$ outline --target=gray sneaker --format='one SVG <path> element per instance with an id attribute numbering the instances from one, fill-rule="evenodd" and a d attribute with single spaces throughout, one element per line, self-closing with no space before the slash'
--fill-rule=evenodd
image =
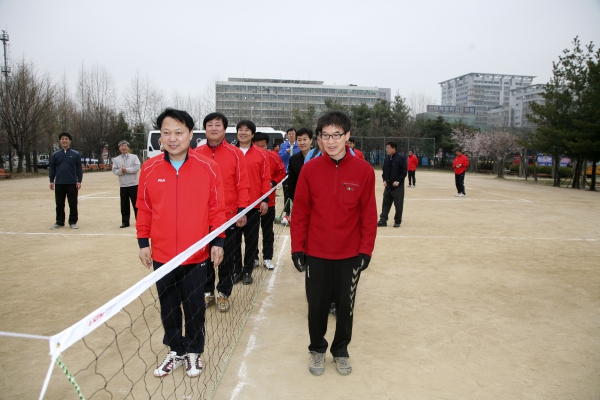
<path id="1" fill-rule="evenodd" d="M 314 375 L 318 376 L 322 375 L 324 371 L 325 353 L 310 352 L 311 356 L 311 359 L 309 367 L 309 371 Z"/>
<path id="2" fill-rule="evenodd" d="M 54 224 L 50 229 L 52 230 L 64 228 L 64 225 Z"/>
<path id="3" fill-rule="evenodd" d="M 351 363 L 349 359 L 349 357 L 334 357 L 333 360 L 336 363 L 336 367 L 339 374 L 344 375 L 348 375 L 352 372 L 352 368 Z"/>
<path id="4" fill-rule="evenodd" d="M 71 229 L 78 229 L 78 228 L 77 224 L 72 224 L 70 225 Z"/>

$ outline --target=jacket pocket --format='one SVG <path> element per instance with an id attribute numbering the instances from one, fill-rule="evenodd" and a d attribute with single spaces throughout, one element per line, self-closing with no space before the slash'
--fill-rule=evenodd
<path id="1" fill-rule="evenodd" d="M 360 184 L 352 182 L 344 182 L 341 195 L 341 200 L 343 204 L 348 205 L 355 205 L 358 201 L 360 194 Z"/>

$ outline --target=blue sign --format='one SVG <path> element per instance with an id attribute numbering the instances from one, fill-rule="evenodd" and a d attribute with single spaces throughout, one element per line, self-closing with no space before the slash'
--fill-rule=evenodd
<path id="1" fill-rule="evenodd" d="M 424 167 L 425 166 L 429 165 L 428 161 L 428 157 L 427 156 L 423 156 L 421 159 L 421 163 Z"/>

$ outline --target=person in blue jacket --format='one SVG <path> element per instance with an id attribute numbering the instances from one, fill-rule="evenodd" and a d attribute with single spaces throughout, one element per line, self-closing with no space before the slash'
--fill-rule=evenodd
<path id="1" fill-rule="evenodd" d="M 67 197 L 70 211 L 68 222 L 72 229 L 78 229 L 77 223 L 78 219 L 77 201 L 78 191 L 81 187 L 82 177 L 82 166 L 80 153 L 70 148 L 72 141 L 72 137 L 67 131 L 59 134 L 58 138 L 62 149 L 57 151 L 52 155 L 49 168 L 50 189 L 55 191 L 56 213 L 56 222 L 50 229 L 58 229 L 64 227 L 65 223 L 65 199 Z"/>
<path id="2" fill-rule="evenodd" d="M 296 130 L 292 127 L 286 131 L 287 140 L 281 144 L 280 149 L 278 153 L 285 167 L 286 173 L 288 173 L 289 164 L 289 160 L 292 155 L 300 152 L 296 140 Z M 284 215 L 282 218 L 282 223 L 287 224 L 288 218 L 287 216 L 290 214 L 290 204 L 287 200 L 290 198 L 289 194 L 289 190 L 288 179 L 285 179 L 282 184 L 284 195 Z"/>

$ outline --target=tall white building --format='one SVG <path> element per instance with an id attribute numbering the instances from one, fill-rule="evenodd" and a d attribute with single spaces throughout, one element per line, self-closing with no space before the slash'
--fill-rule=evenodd
<path id="1" fill-rule="evenodd" d="M 545 85 L 541 84 L 536 84 L 530 86 L 514 89 L 510 91 L 510 126 L 518 128 L 532 128 L 536 126 L 527 118 L 527 114 L 531 112 L 531 103 L 533 102 L 541 104 L 545 104 L 545 100 L 542 96 L 545 90 Z"/>
<path id="2" fill-rule="evenodd" d="M 488 111 L 502 106 L 508 108 L 510 105 L 510 90 L 530 86 L 535 76 L 510 75 L 504 74 L 476 73 L 471 73 L 441 82 L 441 105 L 454 106 L 476 107 L 476 126 L 487 126 Z M 498 112 L 493 113 L 494 118 L 498 118 Z M 499 113 L 504 115 L 504 112 Z"/>
<path id="3" fill-rule="evenodd" d="M 216 81 L 216 110 L 226 115 L 232 124 L 242 119 L 250 119 L 258 125 L 272 127 L 285 130 L 289 125 L 292 119 L 294 110 L 304 112 L 311 104 L 315 109 L 315 116 L 322 114 L 325 109 L 325 100 L 336 100 L 344 105 L 355 106 L 364 103 L 371 108 L 379 99 L 391 101 L 391 89 L 385 88 L 357 86 L 323 85 L 323 81 L 235 78 L 228 78 L 228 81 Z"/>

